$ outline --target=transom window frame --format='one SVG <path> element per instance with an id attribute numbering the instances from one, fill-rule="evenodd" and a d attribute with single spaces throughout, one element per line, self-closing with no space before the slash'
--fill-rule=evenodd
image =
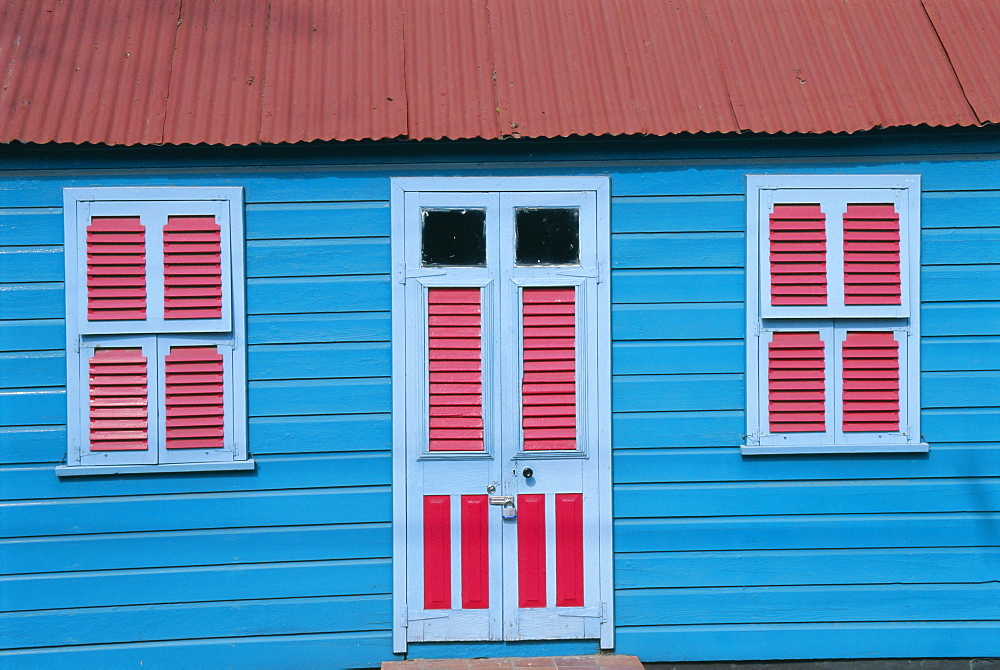
<path id="1" fill-rule="evenodd" d="M 928 452 L 920 430 L 920 175 L 747 175 L 746 344 L 746 434 L 740 448 L 743 455 L 842 453 Z M 764 295 L 770 290 L 769 235 L 768 215 L 773 204 L 779 203 L 832 202 L 837 204 L 826 215 L 828 232 L 831 220 L 842 216 L 844 203 L 893 203 L 900 218 L 900 239 L 901 303 L 898 307 L 844 307 L 841 297 L 830 306 L 773 307 Z M 768 407 L 768 343 L 775 332 L 824 331 L 831 337 L 825 344 L 826 431 L 822 433 L 770 433 Z M 842 428 L 843 399 L 841 393 L 841 346 L 846 333 L 858 331 L 893 332 L 899 344 L 899 433 L 873 432 L 845 433 Z M 843 290 L 843 238 L 842 223 L 839 233 L 827 236 L 828 251 L 827 264 L 828 290 Z"/>

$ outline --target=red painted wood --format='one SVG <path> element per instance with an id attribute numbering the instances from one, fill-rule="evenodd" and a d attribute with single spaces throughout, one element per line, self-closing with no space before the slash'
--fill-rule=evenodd
<path id="1" fill-rule="evenodd" d="M 113 451 L 140 451 L 148 449 L 148 382 L 147 359 L 139 348 L 102 348 L 96 350 L 89 362 L 89 383 L 90 387 L 89 418 L 90 451 L 94 452 Z"/>
<path id="2" fill-rule="evenodd" d="M 847 334 L 842 346 L 843 372 L 843 428 L 844 432 L 899 431 L 899 386 L 899 346 L 892 331 L 882 332 L 852 331 Z"/>
<path id="3" fill-rule="evenodd" d="M 583 496 L 579 493 L 555 495 L 556 549 L 556 606 L 565 607 L 584 607 L 583 515 Z"/>
<path id="4" fill-rule="evenodd" d="M 827 283 L 825 215 L 818 205 L 788 204 L 776 204 L 770 217 L 770 250 L 771 304 L 776 306 L 783 305 L 827 305 Z"/>
<path id="5" fill-rule="evenodd" d="M 525 608 L 546 607 L 546 549 L 545 496 L 541 494 L 522 494 L 517 496 L 518 575 L 518 595 L 519 607 Z"/>
<path id="6" fill-rule="evenodd" d="M 452 288 L 436 287 L 428 289 L 428 324 L 429 414 L 429 450 L 434 451 L 484 451 L 484 424 L 482 412 L 482 385 L 481 294 L 479 288 Z"/>
<path id="7" fill-rule="evenodd" d="M 224 446 L 224 405 L 223 358 L 215 346 L 174 347 L 165 358 L 165 419 L 166 449 L 200 448 L 220 448 Z"/>
<path id="8" fill-rule="evenodd" d="M 844 299 L 846 305 L 901 305 L 901 270 L 899 217 L 892 204 L 850 204 L 844 216 Z"/>
<path id="9" fill-rule="evenodd" d="M 522 426 L 525 450 L 572 450 L 576 448 L 576 384 L 575 289 L 571 287 L 531 287 L 522 290 L 522 344 L 523 372 L 521 389 L 522 397 Z"/>
<path id="10" fill-rule="evenodd" d="M 462 607 L 466 609 L 485 609 L 489 607 L 489 538 L 488 517 L 489 507 L 486 495 L 465 495 L 461 497 L 462 569 Z"/>
<path id="11" fill-rule="evenodd" d="M 222 280 L 221 227 L 216 221 L 214 216 L 170 216 L 163 232 L 164 254 L 164 319 L 185 319 L 218 318 L 222 316 Z"/>
<path id="12" fill-rule="evenodd" d="M 825 366 L 824 345 L 818 332 L 776 332 L 768 346 L 768 405 L 770 430 L 774 433 L 799 432 L 825 432 Z"/>
<path id="13" fill-rule="evenodd" d="M 138 216 L 126 217 L 93 217 L 87 228 L 86 239 L 87 263 L 87 318 L 91 321 L 130 320 L 142 320 L 146 318 L 146 278 L 145 229 Z"/>
<path id="14" fill-rule="evenodd" d="M 451 546 L 450 497 L 445 495 L 424 496 L 424 533 L 423 537 L 424 555 L 424 609 L 451 609 Z"/>

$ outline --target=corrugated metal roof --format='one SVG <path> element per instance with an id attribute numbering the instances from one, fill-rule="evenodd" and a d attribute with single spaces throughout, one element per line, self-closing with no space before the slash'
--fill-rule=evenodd
<path id="1" fill-rule="evenodd" d="M 0 11 L 0 141 L 130 144 L 246 144 L 351 139 L 666 134 L 685 132 L 842 132 L 906 125 L 961 126 L 1000 121 L 1000 72 L 985 55 L 1000 53 L 1000 2 L 976 0 L 600 0 L 553 2 L 531 0 L 5 0 Z"/>
<path id="2" fill-rule="evenodd" d="M 1000 2 L 977 0 L 924 0 L 924 5 L 958 76 L 965 94 L 980 122 L 1000 123 L 1000 68 L 997 63 L 1000 58 Z"/>

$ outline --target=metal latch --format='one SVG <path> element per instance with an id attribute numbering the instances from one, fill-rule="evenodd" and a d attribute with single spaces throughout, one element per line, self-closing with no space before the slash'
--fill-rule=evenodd
<path id="1" fill-rule="evenodd" d="M 488 500 L 490 505 L 494 505 L 501 506 L 501 515 L 503 519 L 516 519 L 516 509 L 513 495 L 502 495 L 498 496 L 494 495 L 489 495 Z"/>

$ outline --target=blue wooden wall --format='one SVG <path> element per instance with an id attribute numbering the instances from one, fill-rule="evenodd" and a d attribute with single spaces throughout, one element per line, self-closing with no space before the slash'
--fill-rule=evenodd
<path id="1" fill-rule="evenodd" d="M 693 141 L 437 144 L 324 150 L 110 151 L 98 156 L 11 154 L 0 163 L 0 606 L 0 663 L 6 667 L 339 667 L 372 666 L 391 658 L 389 178 L 404 175 L 610 174 L 612 187 L 614 500 L 617 650 L 649 661 L 1000 655 L 1000 140 L 975 134 L 875 135 L 862 138 Z M 57 479 L 53 467 L 65 457 L 65 380 L 61 188 L 65 186 L 160 185 L 238 185 L 246 188 L 250 441 L 257 472 Z M 922 175 L 922 430 L 932 452 L 924 455 L 741 457 L 738 450 L 744 428 L 744 174 L 759 173 L 901 173 Z M 462 655 L 472 648 L 435 646 L 428 655 Z"/>

